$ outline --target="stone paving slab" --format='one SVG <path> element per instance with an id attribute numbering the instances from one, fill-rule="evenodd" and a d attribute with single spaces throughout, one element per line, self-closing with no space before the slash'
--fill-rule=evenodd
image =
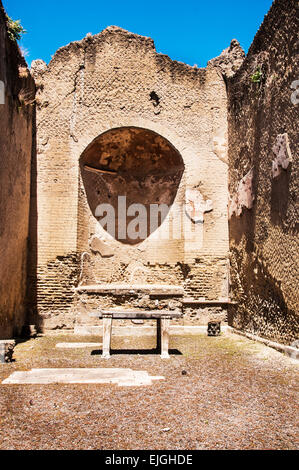
<path id="1" fill-rule="evenodd" d="M 5 385 L 26 384 L 52 384 L 56 383 L 73 384 L 115 384 L 119 386 L 135 386 L 152 385 L 152 382 L 156 380 L 162 380 L 166 378 L 160 376 L 152 377 L 145 371 L 135 371 L 131 369 L 107 368 L 63 368 L 61 369 L 33 369 L 30 371 L 12 373 L 7 379 L 1 383 Z"/>

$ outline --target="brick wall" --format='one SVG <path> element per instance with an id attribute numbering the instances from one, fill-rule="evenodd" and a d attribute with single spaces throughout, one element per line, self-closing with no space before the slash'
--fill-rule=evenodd
<path id="1" fill-rule="evenodd" d="M 147 283 L 175 283 L 186 286 L 186 295 L 216 299 L 226 296 L 228 239 L 227 204 L 228 200 L 226 151 L 227 121 L 227 104 L 225 83 L 217 67 L 212 65 L 202 69 L 171 61 L 166 55 L 157 54 L 152 39 L 135 35 L 116 27 L 110 27 L 101 33 L 59 49 L 48 66 L 41 61 L 34 62 L 32 69 L 37 85 L 37 199 L 38 221 L 38 281 L 37 286 L 38 314 L 46 328 L 60 327 L 64 325 L 71 327 L 76 316 L 77 303 L 72 301 L 72 292 L 79 283 L 88 284 L 139 282 L 141 278 Z M 195 238 L 191 243 L 184 239 L 168 241 L 149 238 L 139 245 L 128 245 L 111 238 L 101 229 L 90 208 L 79 162 L 86 148 L 97 138 L 114 128 L 141 128 L 158 135 L 176 149 L 185 166 L 174 203 L 180 204 L 185 201 L 186 189 L 199 190 L 204 198 L 212 201 L 213 210 L 205 214 L 203 226 L 194 226 Z M 90 243 L 94 235 L 99 235 L 111 252 L 111 256 L 106 257 L 91 250 Z M 179 263 L 190 266 L 190 275 L 187 281 L 182 275 Z M 170 217 L 177 217 L 181 209 L 174 205 L 170 212 Z M 219 153 L 219 139 L 224 141 Z M 137 266 L 139 274 L 133 275 Z M 121 183 L 118 195 L 122 195 Z"/>
<path id="2" fill-rule="evenodd" d="M 5 104 L 0 104 L 0 252 L 1 256 L 0 273 L 0 339 L 10 338 L 20 333 L 26 320 L 26 303 L 27 253 L 29 226 L 30 182 L 31 155 L 33 135 L 34 100 L 35 86 L 24 59 L 21 54 L 16 43 L 9 39 L 7 33 L 5 12 L 0 1 L 0 80 L 4 86 L 5 94 Z"/>
<path id="3" fill-rule="evenodd" d="M 230 308 L 230 321 L 235 327 L 288 344 L 298 338 L 299 283 L 298 262 L 299 245 L 298 234 L 298 99 L 296 104 L 294 91 L 291 87 L 294 81 L 299 80 L 298 55 L 298 2 L 294 0 L 277 0 L 273 4 L 254 40 L 242 67 L 229 82 L 229 186 L 231 198 L 230 214 L 231 292 L 239 306 Z M 252 181 L 248 175 L 253 175 Z"/>

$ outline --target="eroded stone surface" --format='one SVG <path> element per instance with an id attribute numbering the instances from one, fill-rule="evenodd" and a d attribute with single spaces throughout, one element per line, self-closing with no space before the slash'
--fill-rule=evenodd
<path id="1" fill-rule="evenodd" d="M 281 174 L 282 169 L 286 170 L 292 161 L 292 156 L 289 143 L 288 134 L 284 133 L 277 136 L 276 141 L 273 147 L 273 152 L 276 156 L 272 163 L 272 177 L 275 178 Z"/>
<path id="2" fill-rule="evenodd" d="M 186 213 L 191 219 L 194 223 L 204 222 L 204 214 L 213 210 L 213 202 L 210 200 L 206 200 L 198 189 L 186 189 Z"/>
<path id="3" fill-rule="evenodd" d="M 235 214 L 238 218 L 242 213 L 244 208 L 251 209 L 253 205 L 255 198 L 253 187 L 253 169 L 252 169 L 243 177 L 238 186 L 237 192 L 229 202 L 229 220 Z"/>
<path id="4" fill-rule="evenodd" d="M 222 52 L 219 57 L 216 58 L 209 61 L 209 64 L 216 66 L 220 69 L 224 76 L 228 77 L 232 77 L 236 73 L 243 63 L 245 57 L 245 53 L 237 40 L 233 39 L 229 47 Z"/>
<path id="5" fill-rule="evenodd" d="M 104 258 L 110 258 L 110 257 L 114 256 L 113 249 L 109 246 L 110 245 L 97 237 L 93 237 L 90 242 L 90 247 L 93 252 L 98 253 Z"/>
<path id="6" fill-rule="evenodd" d="M 213 139 L 213 151 L 217 156 L 223 163 L 228 164 L 227 149 L 227 140 L 226 129 L 220 129 L 214 134 Z"/>
<path id="7" fill-rule="evenodd" d="M 39 59 L 32 61 L 31 66 L 31 70 L 30 68 L 31 73 L 35 79 L 39 74 L 40 74 L 44 72 L 47 68 L 47 66 L 46 62 L 40 59 Z"/>

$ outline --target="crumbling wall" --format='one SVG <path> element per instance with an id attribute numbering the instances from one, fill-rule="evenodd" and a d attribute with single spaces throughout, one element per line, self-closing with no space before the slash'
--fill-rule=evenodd
<path id="1" fill-rule="evenodd" d="M 231 268 L 231 294 L 238 305 L 230 307 L 230 323 L 237 328 L 288 344 L 298 338 L 299 280 L 298 262 L 299 258 L 298 223 L 298 90 L 299 82 L 298 53 L 298 2 L 294 0 L 276 0 L 270 10 L 257 34 L 242 66 L 233 78 L 228 79 L 229 117 L 229 177 L 230 207 L 229 212 Z"/>
<path id="2" fill-rule="evenodd" d="M 23 58 L 16 43 L 8 38 L 5 12 L 0 2 L 0 99 L 0 260 L 0 339 L 10 338 L 20 333 L 25 322 L 26 312 L 27 245 L 28 239 L 30 188 L 30 176 L 32 141 L 35 85 Z"/>
<path id="3" fill-rule="evenodd" d="M 32 67 L 37 86 L 37 147 L 38 271 L 37 296 L 38 314 L 46 328 L 73 326 L 81 306 L 86 311 L 94 306 L 90 295 L 84 297 L 75 290 L 78 285 L 129 284 L 134 290 L 134 284 L 171 284 L 186 287 L 187 297 L 214 299 L 227 297 L 228 274 L 227 169 L 227 104 L 225 83 L 217 67 L 211 64 L 205 70 L 169 60 L 167 56 L 157 53 L 151 39 L 136 35 L 116 27 L 110 27 L 95 36 L 88 36 L 79 42 L 72 43 L 58 50 L 49 65 L 37 60 Z M 97 200 L 116 202 L 117 195 L 135 195 L 135 190 L 141 197 L 136 202 L 153 203 L 167 201 L 174 202 L 167 217 L 175 219 L 181 215 L 182 204 L 186 202 L 188 215 L 193 220 L 194 240 L 179 239 L 163 240 L 149 236 L 142 242 L 136 244 L 124 243 L 113 237 L 100 227 L 94 212 Z M 92 168 L 100 164 L 105 167 L 106 175 L 99 177 L 93 173 L 87 173 L 86 165 Z M 161 234 L 166 226 L 163 222 L 158 230 Z M 111 178 L 118 179 L 118 183 L 109 184 Z M 143 175 L 142 169 L 153 173 Z M 154 153 L 160 147 L 162 153 Z M 102 297 L 98 296 L 99 308 Z"/>

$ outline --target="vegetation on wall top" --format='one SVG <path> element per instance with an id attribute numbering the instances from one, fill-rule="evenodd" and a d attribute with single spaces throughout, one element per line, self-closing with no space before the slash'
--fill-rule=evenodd
<path id="1" fill-rule="evenodd" d="M 27 32 L 23 27 L 20 20 L 14 20 L 8 16 L 7 17 L 7 22 L 8 34 L 9 38 L 13 41 L 18 41 L 23 37 L 21 36 Z"/>

